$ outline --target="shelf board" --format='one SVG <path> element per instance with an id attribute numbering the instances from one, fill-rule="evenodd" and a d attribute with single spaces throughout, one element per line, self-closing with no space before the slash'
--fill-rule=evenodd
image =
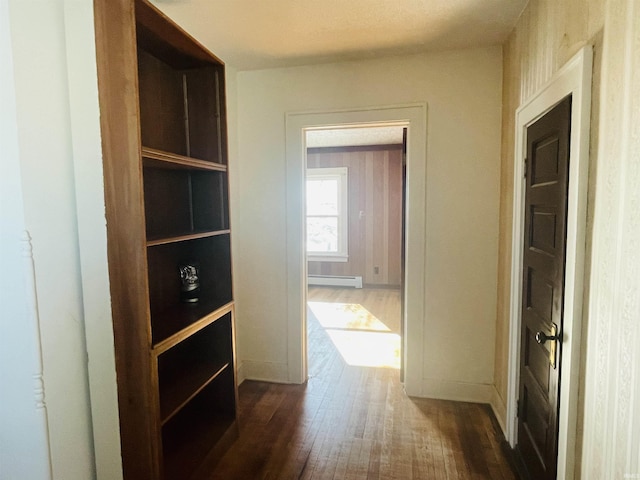
<path id="1" fill-rule="evenodd" d="M 195 169 L 226 172 L 228 166 L 221 164 L 212 162 L 172 153 L 159 150 L 143 146 L 142 149 L 143 164 L 146 166 L 162 168 L 187 169 Z"/>
<path id="2" fill-rule="evenodd" d="M 228 228 L 223 230 L 216 230 L 190 233 L 172 236 L 162 237 L 152 237 L 147 239 L 147 246 L 149 247 L 173 243 L 210 237 L 228 234 L 231 232 Z"/>
<path id="3" fill-rule="evenodd" d="M 180 432 L 176 437 L 172 438 L 171 447 L 164 449 L 164 466 L 165 478 L 171 479 L 180 478 L 188 478 L 199 465 L 216 449 L 216 445 L 222 441 L 230 429 L 235 426 L 235 416 L 230 413 L 222 413 L 216 418 L 209 418 L 204 421 L 200 419 L 192 421 L 192 428 L 187 432 Z"/>
<path id="4" fill-rule="evenodd" d="M 191 68 L 205 64 L 225 65 L 224 63 L 197 40 L 175 23 L 159 9 L 147 1 L 137 1 L 135 7 L 138 26 L 143 28 L 145 35 L 138 35 L 138 41 L 144 44 L 157 55 L 172 63 L 178 68 Z"/>
<path id="5" fill-rule="evenodd" d="M 229 368 L 230 362 L 217 367 L 211 363 L 197 365 L 198 368 L 185 371 L 183 375 L 176 382 L 170 386 L 166 387 L 160 391 L 162 425 L 168 421 L 177 413 L 193 398 L 212 381 L 218 377 L 225 369 Z"/>
<path id="6" fill-rule="evenodd" d="M 153 332 L 160 340 L 155 343 L 152 351 L 157 356 L 209 325 L 231 311 L 234 303 L 230 302 L 219 308 L 212 311 L 210 302 L 200 302 L 194 305 L 186 304 L 182 304 L 169 309 L 161 314 L 161 319 L 154 324 L 166 326 L 158 328 Z M 178 328 L 168 328 L 166 325 L 177 325 Z M 180 329 L 180 325 L 185 325 L 181 328 Z"/>

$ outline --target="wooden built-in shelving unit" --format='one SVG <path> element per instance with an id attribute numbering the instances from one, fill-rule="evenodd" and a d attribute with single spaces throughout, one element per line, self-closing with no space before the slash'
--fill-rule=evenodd
<path id="1" fill-rule="evenodd" d="M 95 0 L 96 34 L 103 148 L 109 258 L 124 475 L 127 480 L 197 478 L 212 465 L 237 433 L 236 418 L 237 397 L 228 190 L 224 64 L 146 0 Z M 200 289 L 197 303 L 185 303 L 181 295 L 180 264 L 198 265 Z"/>

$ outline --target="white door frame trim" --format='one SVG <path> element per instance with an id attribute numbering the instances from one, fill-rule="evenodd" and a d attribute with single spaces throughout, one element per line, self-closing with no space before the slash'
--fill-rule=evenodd
<path id="1" fill-rule="evenodd" d="M 590 131 L 591 81 L 593 57 L 592 46 L 586 45 L 541 89 L 516 110 L 516 122 L 511 277 L 510 327 L 507 417 L 507 439 L 513 449 L 517 441 L 517 426 L 516 405 L 518 394 L 520 347 L 520 308 L 522 293 L 522 246 L 524 238 L 524 160 L 526 153 L 526 128 L 568 95 L 572 95 L 566 252 L 564 310 L 561 370 L 558 453 L 557 479 L 573 479 L 575 470 L 575 455 L 582 320 L 585 242 Z"/>
<path id="2" fill-rule="evenodd" d="M 306 265 L 304 248 L 304 187 L 306 150 L 305 145 L 305 130 L 348 125 L 380 125 L 395 124 L 408 126 L 407 143 L 407 186 L 405 256 L 412 259 L 405 265 L 405 316 L 403 337 L 404 375 L 405 390 L 410 395 L 420 395 L 423 372 L 424 304 L 426 233 L 426 179 L 427 103 L 410 104 L 334 111 L 286 113 L 286 180 L 287 214 L 286 218 L 287 278 L 288 369 L 290 383 L 303 383 L 307 378 L 306 323 Z"/>

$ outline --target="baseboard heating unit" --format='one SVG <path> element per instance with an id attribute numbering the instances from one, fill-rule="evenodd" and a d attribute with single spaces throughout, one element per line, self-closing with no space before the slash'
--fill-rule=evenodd
<path id="1" fill-rule="evenodd" d="M 337 276 L 315 275 L 308 275 L 308 285 L 333 286 L 338 286 L 358 288 L 362 288 L 362 276 Z"/>

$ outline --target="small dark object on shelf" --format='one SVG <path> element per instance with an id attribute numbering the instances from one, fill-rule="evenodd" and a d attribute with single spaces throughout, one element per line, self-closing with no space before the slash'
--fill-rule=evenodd
<path id="1" fill-rule="evenodd" d="M 179 266 L 179 270 L 181 279 L 181 301 L 185 303 L 197 303 L 199 299 L 200 287 L 198 265 L 195 263 L 189 262 L 191 263 L 186 263 Z"/>

